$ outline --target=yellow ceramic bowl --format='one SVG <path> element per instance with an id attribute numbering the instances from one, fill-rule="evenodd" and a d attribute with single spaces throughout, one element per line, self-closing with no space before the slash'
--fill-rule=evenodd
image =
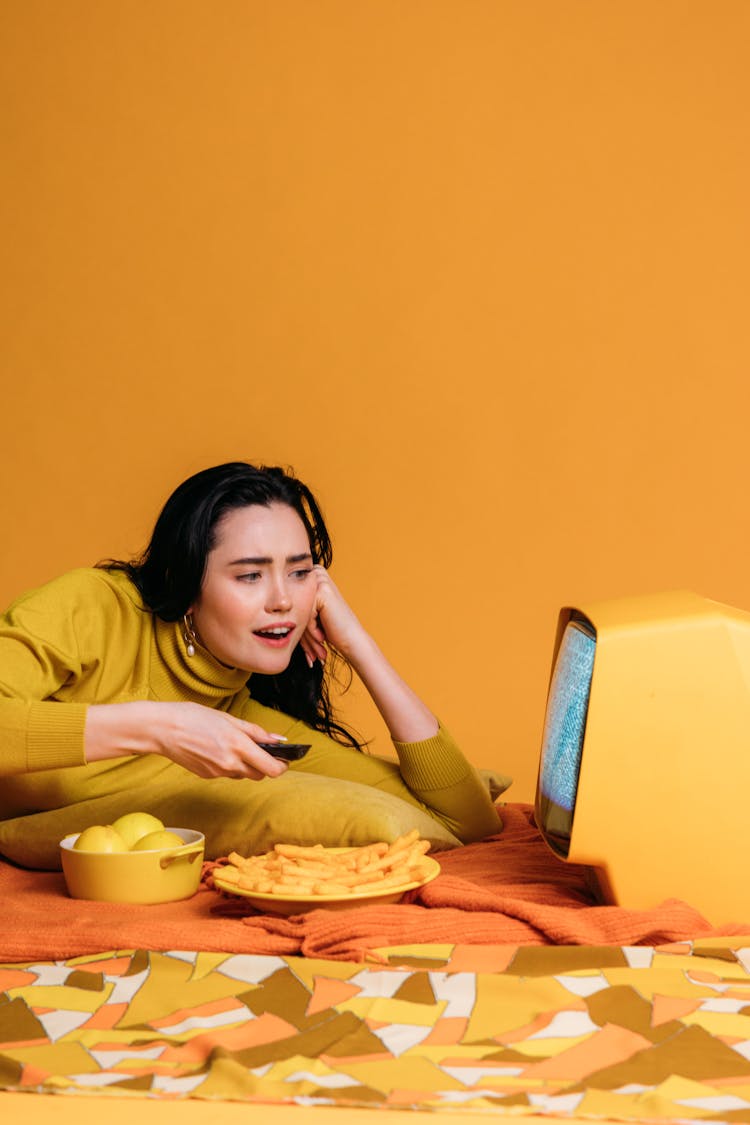
<path id="1" fill-rule="evenodd" d="M 200 880 L 205 844 L 204 834 L 190 829 L 168 828 L 184 840 L 184 845 L 157 850 L 114 853 L 97 853 L 74 850 L 74 845 L 79 833 L 68 835 L 60 843 L 62 866 L 69 894 L 75 898 L 103 901 L 145 904 L 163 903 L 188 898 L 197 891 Z"/>

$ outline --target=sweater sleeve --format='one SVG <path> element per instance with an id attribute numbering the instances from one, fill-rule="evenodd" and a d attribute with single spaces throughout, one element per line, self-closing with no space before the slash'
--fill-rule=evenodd
<path id="1" fill-rule="evenodd" d="M 471 842 L 499 832 L 502 824 L 487 786 L 477 771 L 468 761 L 448 731 L 441 724 L 438 731 L 432 738 L 413 743 L 393 742 L 399 758 L 400 772 L 407 787 L 465 843 Z"/>
<path id="2" fill-rule="evenodd" d="M 81 663 L 77 642 L 76 617 L 81 608 L 75 595 L 80 583 L 72 573 L 18 599 L 0 619 L 0 775 L 10 775 L 51 768 L 84 765 L 83 738 L 87 707 L 83 702 L 57 700 L 58 692 L 70 696 L 70 687 L 81 674 Z"/>
<path id="3" fill-rule="evenodd" d="M 84 765 L 83 740 L 87 705 L 72 703 L 67 704 L 0 697 L 0 777 L 52 768 Z"/>

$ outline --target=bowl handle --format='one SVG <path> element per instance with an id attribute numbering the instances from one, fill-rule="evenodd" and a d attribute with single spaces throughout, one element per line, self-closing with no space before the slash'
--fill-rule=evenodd
<path id="1" fill-rule="evenodd" d="M 196 848 L 189 852 L 174 852 L 162 856 L 159 862 L 160 868 L 165 869 L 175 862 L 184 860 L 190 863 L 194 862 L 196 858 L 202 854 L 203 850 L 202 844 L 200 847 Z"/>

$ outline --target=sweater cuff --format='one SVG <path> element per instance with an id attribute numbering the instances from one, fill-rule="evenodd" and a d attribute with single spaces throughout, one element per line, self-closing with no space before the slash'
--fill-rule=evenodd
<path id="1" fill-rule="evenodd" d="M 84 765 L 84 731 L 87 708 L 86 704 L 47 702 L 31 702 L 27 731 L 27 769 L 31 771 Z"/>
<path id="2" fill-rule="evenodd" d="M 400 770 L 403 780 L 412 791 L 433 791 L 450 787 L 463 781 L 472 769 L 450 734 L 441 724 L 437 733 L 430 738 L 417 742 L 402 743 L 394 740 L 394 745 L 398 753 Z"/>

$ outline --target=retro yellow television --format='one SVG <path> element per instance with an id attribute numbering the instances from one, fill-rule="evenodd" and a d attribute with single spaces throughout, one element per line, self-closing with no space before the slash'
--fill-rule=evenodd
<path id="1" fill-rule="evenodd" d="M 750 922 L 750 614 L 683 590 L 563 608 L 559 613 L 546 706 L 535 805 L 536 823 L 551 849 L 565 861 L 587 865 L 600 901 L 645 910 L 669 899 L 682 899 L 697 908 L 710 923 Z"/>

